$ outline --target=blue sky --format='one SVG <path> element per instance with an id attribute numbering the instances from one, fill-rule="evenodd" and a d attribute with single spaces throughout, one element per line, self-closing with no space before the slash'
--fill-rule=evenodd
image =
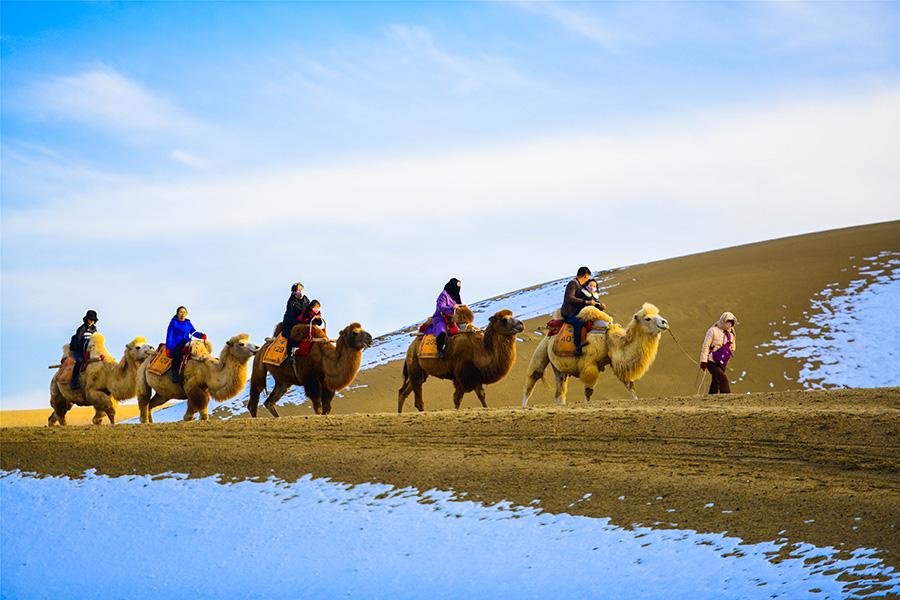
<path id="1" fill-rule="evenodd" d="M 900 218 L 900 5 L 894 3 L 180 3 L 2 3 L 0 139 L 2 223 L 0 298 L 0 407 L 47 406 L 48 370 L 87 308 L 95 308 L 115 354 L 135 334 L 160 342 L 174 308 L 183 303 L 217 346 L 240 330 L 261 341 L 281 315 L 291 281 L 302 280 L 322 302 L 333 330 L 356 319 L 377 335 L 425 316 L 446 279 L 458 276 L 469 301 L 567 275 L 582 263 L 600 269 L 807 231 Z"/>

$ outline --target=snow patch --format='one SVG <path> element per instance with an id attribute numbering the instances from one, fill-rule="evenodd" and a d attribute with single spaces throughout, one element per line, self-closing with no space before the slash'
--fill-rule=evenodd
<path id="1" fill-rule="evenodd" d="M 622 529 L 603 519 L 543 512 L 538 508 L 501 502 L 490 506 L 460 499 L 451 492 L 365 484 L 354 486 L 306 476 L 291 484 L 276 479 L 222 483 L 216 477 L 195 479 L 182 475 L 105 477 L 88 472 L 84 478 L 36 477 L 16 472 L 0 472 L 3 532 L 0 542 L 0 596 L 7 598 L 164 598 L 168 597 L 345 598 L 697 598 L 844 597 L 878 589 L 900 590 L 900 575 L 868 549 L 840 552 L 807 544 L 786 545 L 786 540 L 749 544 L 726 534 L 702 534 L 689 530 Z"/>
<path id="2" fill-rule="evenodd" d="M 806 322 L 804 326 L 796 326 L 784 333 L 774 332 L 774 339 L 757 347 L 766 355 L 779 354 L 803 361 L 798 381 L 806 388 L 858 387 L 862 388 L 900 386 L 900 320 L 896 308 L 900 303 L 900 252 L 884 251 L 875 256 L 867 257 L 857 271 L 867 278 L 855 279 L 842 289 L 836 282 L 830 284 L 812 299 L 810 307 L 804 314 Z"/>

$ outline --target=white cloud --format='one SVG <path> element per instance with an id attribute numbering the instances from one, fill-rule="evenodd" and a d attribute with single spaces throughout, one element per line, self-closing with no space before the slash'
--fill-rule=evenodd
<path id="1" fill-rule="evenodd" d="M 175 149 L 170 153 L 170 157 L 177 162 L 189 167 L 202 169 L 209 167 L 209 161 L 203 158 L 179 149 Z"/>
<path id="2" fill-rule="evenodd" d="M 203 236 L 219 237 L 238 232 L 263 231 L 293 218 L 301 222 L 316 205 L 316 222 L 321 228 L 341 227 L 350 222 L 365 223 L 370 230 L 393 226 L 414 227 L 421 217 L 421 206 L 453 207 L 455 214 L 476 214 L 486 218 L 514 206 L 521 217 L 541 213 L 548 202 L 563 202 L 571 206 L 601 199 L 609 206 L 640 202 L 661 202 L 702 207 L 727 202 L 738 208 L 769 202 L 787 214 L 798 205 L 816 205 L 825 210 L 841 210 L 848 198 L 857 196 L 861 180 L 866 182 L 867 195 L 856 207 L 875 216 L 896 200 L 898 174 L 895 160 L 900 137 L 899 92 L 893 91 L 843 100 L 798 102 L 773 108 L 724 112 L 654 123 L 615 135 L 581 134 L 531 140 L 509 145 L 453 151 L 439 156 L 383 158 L 322 166 L 196 177 L 172 182 L 147 182 L 74 191 L 45 205 L 7 211 L 3 223 L 6 236 L 52 236 L 65 240 L 76 234 L 69 225 L 87 212 L 94 215 L 94 228 L 76 235 L 101 239 L 158 240 L 183 234 L 169 225 L 173 212 L 186 222 L 203 223 Z"/>
<path id="3" fill-rule="evenodd" d="M 553 1 L 535 1 L 523 0 L 510 3 L 526 11 L 551 20 L 566 30 L 578 36 L 588 40 L 611 52 L 617 52 L 626 47 L 640 43 L 640 38 L 632 33 L 611 27 L 597 18 L 582 11 L 573 8 L 573 4 Z"/>
<path id="4" fill-rule="evenodd" d="M 99 67 L 73 75 L 54 77 L 36 84 L 30 97 L 32 104 L 29 108 L 46 118 L 77 122 L 108 131 L 136 134 L 164 133 L 181 135 L 203 129 L 203 124 L 166 99 L 108 67 Z"/>

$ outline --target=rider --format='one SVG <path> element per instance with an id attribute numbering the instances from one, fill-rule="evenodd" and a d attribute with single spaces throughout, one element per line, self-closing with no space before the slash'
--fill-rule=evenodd
<path id="1" fill-rule="evenodd" d="M 447 283 L 436 301 L 436 309 L 432 318 L 432 327 L 436 340 L 439 358 L 444 358 L 444 350 L 448 327 L 455 328 L 453 321 L 454 313 L 456 307 L 462 304 L 460 297 L 461 283 L 457 278 L 451 278 Z"/>
<path id="2" fill-rule="evenodd" d="M 87 361 L 87 350 L 88 344 L 93 334 L 97 332 L 96 325 L 98 321 L 97 311 L 93 310 L 88 310 L 83 318 L 83 323 L 77 329 L 74 335 L 71 337 L 69 346 L 70 352 L 76 361 L 70 383 L 70 389 L 75 390 L 80 389 L 80 373 Z"/>
<path id="3" fill-rule="evenodd" d="M 581 293 L 581 289 L 591 278 L 591 271 L 587 266 L 583 266 L 578 269 L 576 277 L 568 283 L 565 291 L 563 304 L 561 308 L 561 314 L 565 322 L 573 326 L 573 337 L 576 356 L 581 356 L 582 352 L 581 343 L 581 330 L 582 324 L 577 315 L 584 306 L 601 306 L 600 302 L 592 298 L 588 299 Z"/>
<path id="4" fill-rule="evenodd" d="M 182 370 L 191 353 L 189 344 L 191 337 L 206 340 L 207 335 L 196 330 L 187 316 L 187 309 L 183 306 L 179 306 L 169 324 L 166 339 L 166 355 L 172 359 L 171 371 L 172 381 L 176 383 L 182 383 Z"/>
<path id="5" fill-rule="evenodd" d="M 298 318 L 299 323 L 312 326 L 323 327 L 324 321 L 321 315 L 321 305 L 319 301 L 313 298 Z"/>
<path id="6" fill-rule="evenodd" d="M 311 302 L 304 293 L 304 287 L 302 283 L 298 282 L 292 285 L 291 290 L 291 295 L 288 300 L 282 323 L 282 334 L 287 340 L 287 346 L 286 350 L 288 359 L 292 359 L 292 351 L 296 344 L 291 338 L 290 334 L 292 329 L 298 322 L 301 315 Z"/>
<path id="7" fill-rule="evenodd" d="M 580 290 L 582 297 L 586 300 L 594 300 L 598 302 L 597 307 L 604 311 L 606 308 L 605 304 L 601 301 L 599 292 L 600 288 L 598 281 L 595 279 L 589 279 L 585 285 Z"/>

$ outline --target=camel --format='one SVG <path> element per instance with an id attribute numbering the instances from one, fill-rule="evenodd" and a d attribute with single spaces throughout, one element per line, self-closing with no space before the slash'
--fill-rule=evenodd
<path id="1" fill-rule="evenodd" d="M 508 310 L 501 310 L 491 317 L 483 334 L 464 333 L 448 336 L 444 352 L 444 358 L 419 358 L 420 338 L 416 338 L 409 346 L 403 368 L 403 382 L 398 395 L 398 413 L 402 413 L 405 399 L 413 392 L 415 406 L 420 412 L 425 410 L 422 389 L 422 385 L 429 375 L 442 379 L 452 380 L 454 387 L 453 401 L 455 408 L 459 409 L 465 393 L 474 390 L 483 407 L 487 408 L 484 385 L 495 383 L 507 375 L 516 359 L 516 335 L 524 331 L 524 324 Z"/>
<path id="2" fill-rule="evenodd" d="M 249 340 L 248 334 L 242 333 L 230 338 L 223 347 L 219 357 L 202 360 L 190 359 L 183 369 L 183 383 L 173 383 L 170 372 L 158 376 L 147 370 L 151 359 L 145 360 L 138 371 L 138 399 L 141 423 L 153 423 L 151 410 L 173 399 L 187 399 L 186 411 L 183 420 L 191 421 L 198 412 L 199 419 L 204 421 L 209 419 L 208 409 L 210 397 L 220 401 L 231 399 L 243 389 L 246 383 L 247 364 L 251 356 L 257 353 L 259 348 Z M 206 342 L 208 349 L 212 344 Z"/>
<path id="3" fill-rule="evenodd" d="M 293 362 L 286 362 L 277 366 L 265 364 L 263 360 L 267 348 L 274 340 L 268 340 L 254 360 L 251 375 L 248 409 L 252 417 L 257 417 L 259 397 L 266 387 L 267 374 L 271 374 L 276 383 L 263 404 L 273 417 L 279 417 L 276 407 L 278 401 L 293 385 L 302 386 L 317 415 L 327 415 L 331 412 L 333 395 L 351 384 L 359 370 L 363 350 L 372 343 L 373 337 L 357 323 L 353 323 L 341 330 L 335 345 L 325 341 L 313 343 L 307 356 L 295 356 Z M 308 331 L 308 326 L 298 324 L 291 331 L 292 337 L 299 342 Z M 276 333 L 280 332 L 280 328 L 276 327 Z"/>
<path id="4" fill-rule="evenodd" d="M 655 359 L 661 335 L 669 327 L 666 319 L 660 316 L 658 307 L 645 302 L 626 328 L 614 323 L 610 324 L 607 329 L 588 334 L 582 357 L 560 357 L 553 353 L 553 337 L 545 336 L 536 348 L 529 364 L 522 404 L 525 408 L 537 381 L 541 379 L 548 364 L 552 365 L 556 381 L 555 401 L 563 406 L 566 402 L 568 376 L 578 376 L 585 385 L 585 399 L 589 402 L 600 373 L 609 364 L 614 374 L 624 384 L 632 399 L 636 399 L 635 382 L 645 375 Z M 580 311 L 579 318 L 585 322 L 611 319 L 596 307 L 588 306 Z"/>
<path id="5" fill-rule="evenodd" d="M 72 405 L 93 406 L 96 412 L 91 422 L 99 426 L 106 414 L 111 424 L 115 424 L 115 417 L 118 401 L 133 398 L 137 392 L 137 372 L 140 365 L 148 356 L 152 356 L 154 349 L 143 337 L 137 337 L 126 345 L 122 359 L 119 363 L 107 352 L 102 334 L 93 334 L 88 348 L 92 358 L 102 358 L 101 362 L 89 363 L 81 376 L 81 388 L 73 391 L 67 382 L 58 382 L 60 371 L 53 375 L 50 388 L 50 401 L 53 411 L 48 419 L 48 426 L 66 425 L 66 414 Z M 69 345 L 63 345 L 63 361 L 69 356 Z"/>

